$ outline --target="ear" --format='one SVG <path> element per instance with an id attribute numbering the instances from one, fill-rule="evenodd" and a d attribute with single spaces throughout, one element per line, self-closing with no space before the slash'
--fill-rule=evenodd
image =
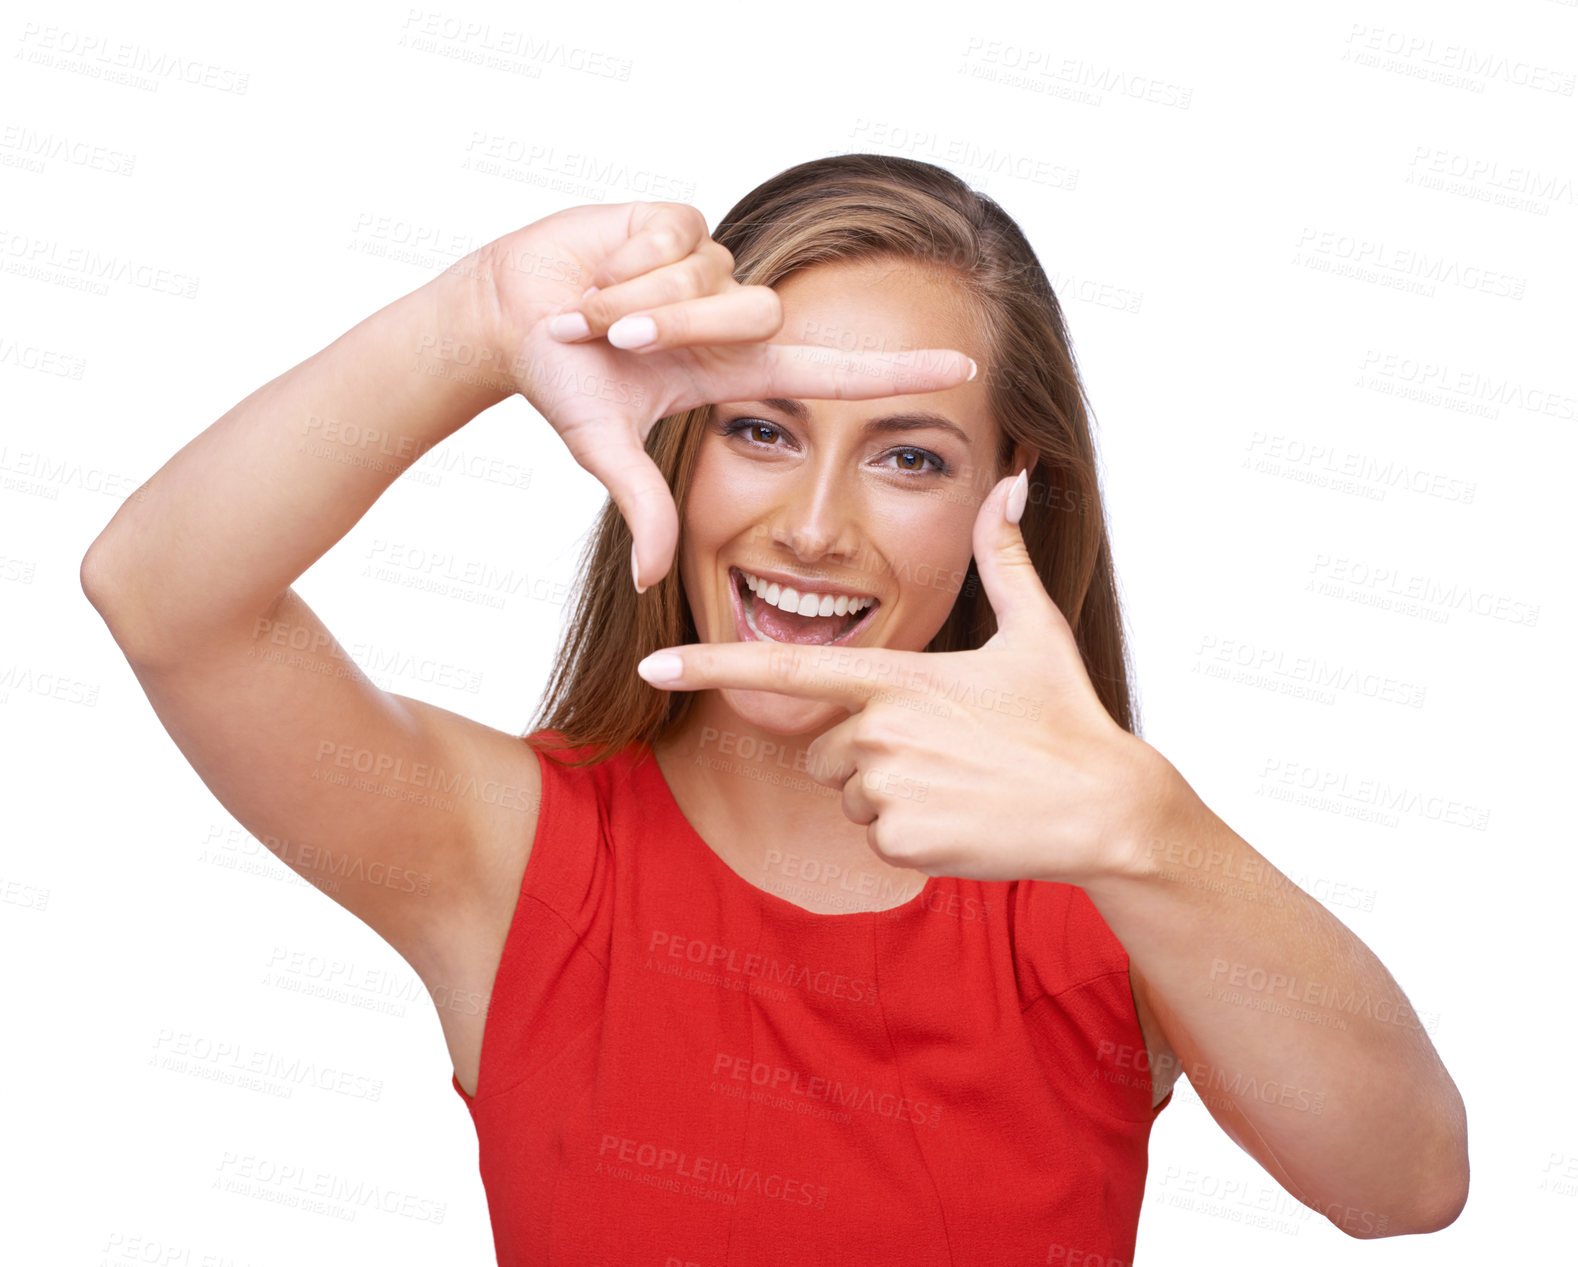
<path id="1" fill-rule="evenodd" d="M 1004 477 L 1015 474 L 1021 469 L 1025 469 L 1032 473 L 1030 477 L 1033 481 L 1035 468 L 1039 462 L 1040 456 L 1037 450 L 1023 442 L 1017 442 L 1009 466 L 1000 474 Z"/>

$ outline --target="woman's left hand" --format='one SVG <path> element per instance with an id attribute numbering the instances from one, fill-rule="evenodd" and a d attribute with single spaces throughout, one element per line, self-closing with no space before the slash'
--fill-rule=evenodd
<path id="1" fill-rule="evenodd" d="M 947 653 L 754 642 L 700 643 L 668 648 L 643 661 L 638 671 L 656 687 L 681 690 L 752 689 L 835 702 L 852 713 L 809 745 L 809 777 L 843 791 L 842 806 L 850 821 L 867 825 L 870 848 L 889 865 L 984 882 L 1032 879 L 1078 884 L 1126 871 L 1146 846 L 1174 769 L 1155 749 L 1117 725 L 1096 696 L 1069 624 L 1041 583 L 1018 528 L 1005 514 L 1015 480 L 1005 479 L 983 500 L 973 529 L 973 554 L 999 628 L 978 650 Z M 681 660 L 677 676 L 660 678 L 647 668 L 660 655 Z"/>

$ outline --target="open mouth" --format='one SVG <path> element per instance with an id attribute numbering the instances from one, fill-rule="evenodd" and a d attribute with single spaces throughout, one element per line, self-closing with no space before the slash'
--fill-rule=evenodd
<path id="1" fill-rule="evenodd" d="M 880 605 L 880 600 L 869 598 L 863 608 L 840 615 L 804 615 L 787 611 L 767 601 L 761 592 L 752 592 L 746 574 L 732 565 L 729 570 L 733 590 L 737 635 L 741 641 L 756 640 L 806 645 L 838 645 L 851 641 L 867 623 Z"/>

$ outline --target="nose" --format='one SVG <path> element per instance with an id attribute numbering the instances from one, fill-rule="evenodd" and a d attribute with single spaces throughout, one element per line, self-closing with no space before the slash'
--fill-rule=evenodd
<path id="1" fill-rule="evenodd" d="M 787 548 L 802 562 L 810 564 L 828 558 L 851 559 L 858 554 L 859 530 L 858 522 L 863 506 L 858 490 L 841 480 L 831 471 L 816 471 L 809 466 L 801 472 L 801 478 L 787 481 L 782 504 L 771 518 L 769 529 L 773 543 Z"/>

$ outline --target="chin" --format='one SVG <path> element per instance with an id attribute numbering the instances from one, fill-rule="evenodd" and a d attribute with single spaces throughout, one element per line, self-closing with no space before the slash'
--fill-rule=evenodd
<path id="1" fill-rule="evenodd" d="M 791 736 L 813 731 L 821 732 L 850 716 L 842 706 L 833 703 L 756 690 L 724 689 L 721 693 L 725 703 L 743 722 L 774 734 Z"/>

